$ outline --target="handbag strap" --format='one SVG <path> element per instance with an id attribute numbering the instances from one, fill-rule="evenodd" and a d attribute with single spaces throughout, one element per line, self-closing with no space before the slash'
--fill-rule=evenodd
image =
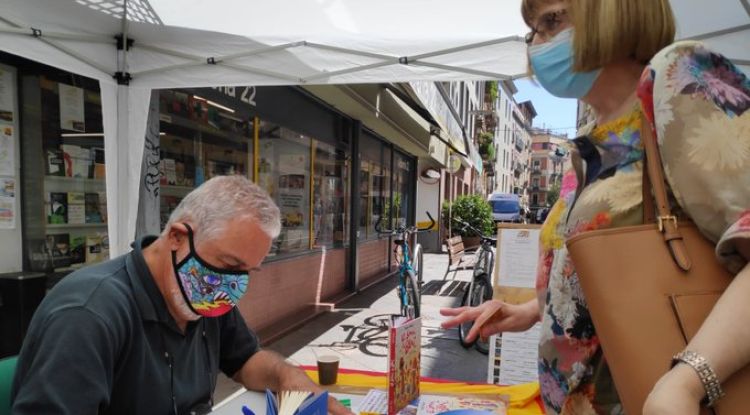
<path id="1" fill-rule="evenodd" d="M 641 139 L 645 152 L 645 167 L 643 173 L 643 193 L 644 223 L 654 222 L 646 219 L 653 218 L 655 209 L 657 213 L 656 221 L 664 239 L 676 264 L 684 271 L 689 271 L 692 266 L 682 235 L 678 228 L 677 218 L 672 214 L 668 200 L 661 157 L 651 124 L 642 112 L 641 117 Z M 654 198 L 656 203 L 656 210 L 653 206 Z M 650 192 L 653 188 L 653 200 Z"/>

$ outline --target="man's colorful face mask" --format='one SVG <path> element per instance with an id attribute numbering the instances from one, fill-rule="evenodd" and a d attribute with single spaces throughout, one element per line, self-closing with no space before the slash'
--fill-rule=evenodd
<path id="1" fill-rule="evenodd" d="M 218 317 L 230 311 L 247 291 L 249 276 L 246 271 L 225 270 L 212 266 L 199 257 L 195 249 L 193 241 L 193 232 L 189 225 L 185 224 L 188 230 L 190 253 L 178 264 L 176 260 L 176 251 L 172 251 L 172 260 L 178 284 L 187 303 L 195 313 L 207 317 Z"/>

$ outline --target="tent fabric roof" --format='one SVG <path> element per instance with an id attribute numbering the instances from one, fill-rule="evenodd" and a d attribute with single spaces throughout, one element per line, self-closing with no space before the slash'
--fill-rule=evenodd
<path id="1" fill-rule="evenodd" d="M 272 2 L 236 0 L 134 0 L 127 0 L 129 21 L 125 25 L 121 19 L 124 0 L 2 0 L 0 49 L 104 80 L 127 66 L 134 86 L 157 88 L 213 86 L 220 79 L 223 85 L 271 85 L 396 82 L 435 80 L 508 79 L 526 75 L 526 49 L 521 37 L 527 29 L 519 16 L 520 0 L 469 0 L 459 5 L 451 0 L 382 0 L 376 3 L 357 0 L 291 0 Z M 743 65 L 746 71 L 750 65 L 750 7 L 747 0 L 713 0 L 711 13 L 704 13 L 705 3 L 701 0 L 671 0 L 678 22 L 678 37 L 699 39 Z M 125 58 L 114 49 L 115 38 L 124 28 L 135 43 Z M 32 28 L 37 29 L 38 38 L 31 36 Z M 57 45 L 68 53 L 51 47 Z"/>

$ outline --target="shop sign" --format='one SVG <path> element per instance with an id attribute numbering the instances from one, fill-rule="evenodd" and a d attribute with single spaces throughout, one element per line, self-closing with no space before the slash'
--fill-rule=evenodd
<path id="1" fill-rule="evenodd" d="M 252 106 L 257 108 L 256 94 L 257 96 L 257 88 L 254 86 L 245 86 L 237 87 L 222 86 L 218 87 L 213 87 L 211 88 L 231 98 L 236 99 L 244 103 Z"/>

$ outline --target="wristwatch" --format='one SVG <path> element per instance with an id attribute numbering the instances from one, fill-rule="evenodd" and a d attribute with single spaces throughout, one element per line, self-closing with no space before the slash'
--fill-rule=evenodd
<path id="1" fill-rule="evenodd" d="M 693 368 L 697 373 L 706 393 L 706 395 L 701 402 L 704 406 L 713 407 L 718 400 L 725 396 L 725 392 L 722 389 L 716 374 L 704 357 L 693 351 L 686 350 L 679 353 L 672 358 L 672 367 L 679 363 L 684 363 Z"/>

